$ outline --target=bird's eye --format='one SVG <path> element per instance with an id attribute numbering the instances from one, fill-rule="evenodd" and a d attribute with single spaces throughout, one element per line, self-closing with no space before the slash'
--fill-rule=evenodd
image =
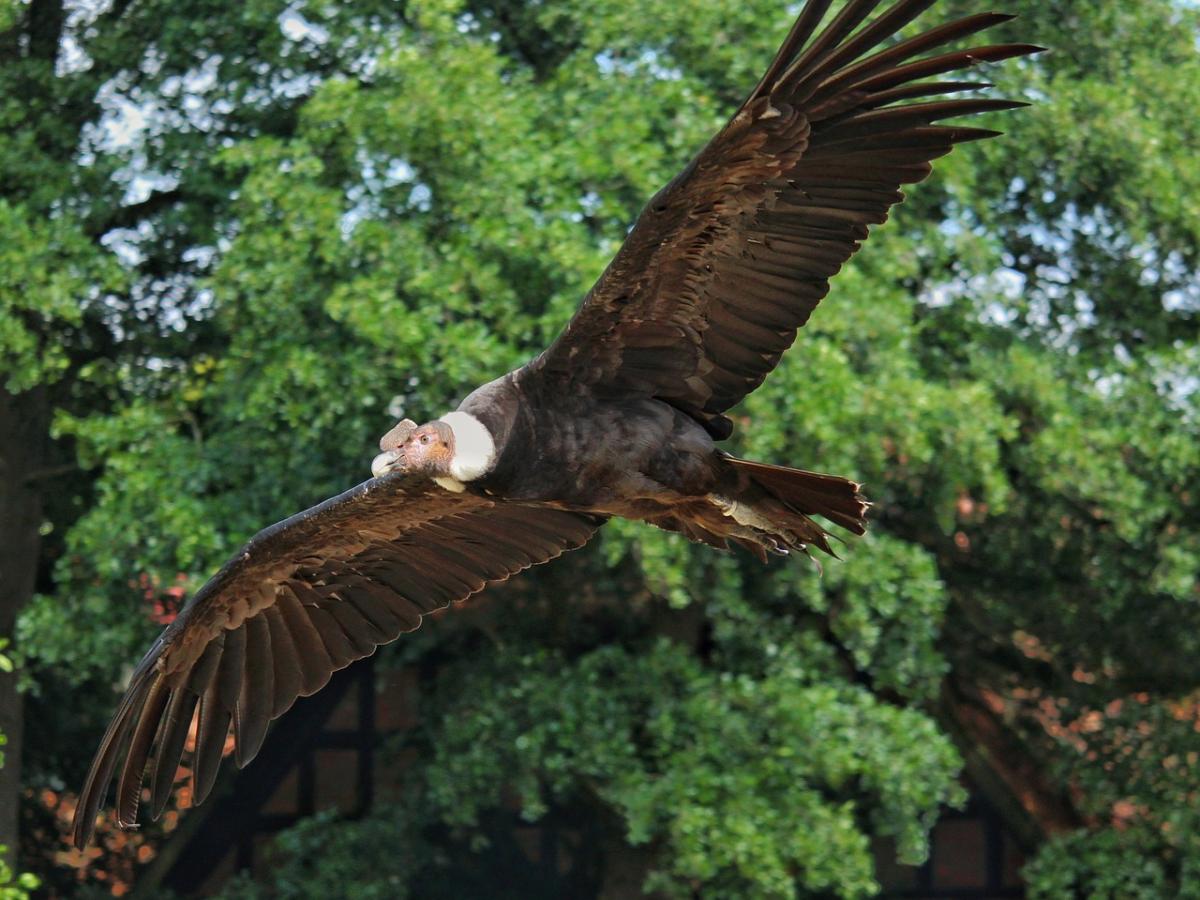
<path id="1" fill-rule="evenodd" d="M 432 437 L 428 434 L 425 434 L 420 437 L 420 442 L 423 444 L 429 444 Z"/>

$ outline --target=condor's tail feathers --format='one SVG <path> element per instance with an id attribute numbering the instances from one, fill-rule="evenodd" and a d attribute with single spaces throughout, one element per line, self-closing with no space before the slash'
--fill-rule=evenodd
<path id="1" fill-rule="evenodd" d="M 728 461 L 738 472 L 781 503 L 792 512 L 805 516 L 818 515 L 857 534 L 864 534 L 866 527 L 865 517 L 870 505 L 861 493 L 861 485 L 846 478 L 728 457 Z"/>

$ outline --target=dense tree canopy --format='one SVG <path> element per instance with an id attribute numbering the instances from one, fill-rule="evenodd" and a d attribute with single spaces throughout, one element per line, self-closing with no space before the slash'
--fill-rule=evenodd
<path id="1" fill-rule="evenodd" d="M 294 885 L 350 884 L 358 897 L 458 877 L 491 829 L 489 813 L 514 792 L 527 818 L 572 815 L 595 833 L 596 887 L 639 882 L 671 896 L 869 896 L 876 888 L 871 841 L 889 838 L 901 860 L 920 860 L 939 807 L 962 801 L 961 770 L 1011 801 L 1005 813 L 1034 856 L 1026 873 L 1035 896 L 1196 896 L 1200 891 L 1200 828 L 1195 805 L 1200 676 L 1200 398 L 1197 394 L 1200 222 L 1198 18 L 1192 5 L 1166 0 L 1011 0 L 1003 38 L 1046 44 L 1054 52 L 989 68 L 986 76 L 1033 107 L 988 121 L 1008 134 L 949 156 L 845 270 L 778 370 L 735 413 L 739 454 L 859 477 L 876 505 L 872 531 L 824 569 L 718 554 L 645 527 L 609 526 L 598 544 L 499 594 L 479 626 L 430 625 L 389 653 L 426 671 L 405 809 L 334 829 L 326 818 L 293 833 Z M 334 3 L 0 2 L 0 224 L 0 425 L 21 420 L 40 454 L 16 471 L 29 491 L 0 494 L 42 537 L 37 592 L 15 627 L 28 688 L 23 781 L 33 792 L 73 790 L 124 673 L 156 630 L 144 601 L 195 588 L 251 532 L 365 478 L 375 439 L 402 413 L 420 420 L 451 409 L 468 389 L 528 359 L 556 334 L 646 201 L 737 106 L 788 29 L 793 10 L 780 0 Z M 51 867 L 53 830 L 31 810 L 26 862 L 64 891 L 72 876 Z M 975 0 L 945 0 L 941 15 L 980 11 Z"/>

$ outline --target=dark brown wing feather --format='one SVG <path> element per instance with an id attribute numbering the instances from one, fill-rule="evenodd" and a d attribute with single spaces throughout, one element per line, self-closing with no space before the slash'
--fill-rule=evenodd
<path id="1" fill-rule="evenodd" d="M 1029 45 L 997 45 L 919 57 L 1012 17 L 989 12 L 945 24 L 878 50 L 936 0 L 898 0 L 864 26 L 883 0 L 852 0 L 819 32 L 831 0 L 809 0 L 766 74 L 734 118 L 646 208 L 623 246 L 561 336 L 530 368 L 549 377 L 572 379 L 615 394 L 656 396 L 686 410 L 718 434 L 727 428 L 720 415 L 763 382 L 829 288 L 829 280 L 866 239 L 869 225 L 885 222 L 891 206 L 902 200 L 901 185 L 922 181 L 931 171 L 930 162 L 962 142 L 993 136 L 993 131 L 935 124 L 948 118 L 1023 105 L 981 98 L 911 102 L 991 85 L 959 81 L 922 81 L 937 75 L 1036 51 Z"/>
<path id="2" fill-rule="evenodd" d="M 134 825 L 145 779 L 149 774 L 151 811 L 156 818 L 167 804 L 193 720 L 198 724 L 193 762 L 196 803 L 210 792 L 231 727 L 238 766 L 246 765 L 260 749 L 269 721 L 285 712 L 297 697 L 317 692 L 335 671 L 419 625 L 423 615 L 585 543 L 604 519 L 597 516 L 443 490 L 424 478 L 396 474 L 370 481 L 261 532 L 197 592 L 140 663 L 99 748 L 80 797 L 73 825 L 74 842 L 82 849 L 92 835 L 97 811 L 118 768 L 117 813 L 122 826 Z"/>

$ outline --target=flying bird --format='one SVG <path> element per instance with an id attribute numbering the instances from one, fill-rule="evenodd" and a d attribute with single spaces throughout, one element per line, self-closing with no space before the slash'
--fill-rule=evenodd
<path id="1" fill-rule="evenodd" d="M 639 520 L 722 549 L 736 544 L 758 555 L 830 549 L 830 533 L 815 516 L 861 535 L 867 504 L 853 480 L 735 458 L 716 446 L 734 430 L 727 412 L 764 381 L 829 288 L 829 281 L 902 197 L 901 186 L 922 181 L 953 146 L 999 133 L 942 121 L 1024 104 L 960 94 L 991 86 L 939 76 L 1039 50 L 1028 44 L 1002 44 L 947 51 L 945 46 L 1012 18 L 994 13 L 975 14 L 897 41 L 895 35 L 937 0 L 850 0 L 831 17 L 832 0 L 808 0 L 764 76 L 729 122 L 644 209 L 619 251 L 560 336 L 533 361 L 473 391 L 456 410 L 421 426 L 406 419 L 383 436 L 369 481 L 260 532 L 193 596 L 139 664 L 93 761 L 74 816 L 73 842 L 84 848 L 114 776 L 118 823 L 133 828 L 147 779 L 152 816 L 164 811 L 193 722 L 196 726 L 192 768 L 194 802 L 202 802 L 212 788 L 231 728 L 239 767 L 256 756 L 270 721 L 326 684 L 332 673 L 419 626 L 422 616 L 582 545 L 612 516 Z"/>

